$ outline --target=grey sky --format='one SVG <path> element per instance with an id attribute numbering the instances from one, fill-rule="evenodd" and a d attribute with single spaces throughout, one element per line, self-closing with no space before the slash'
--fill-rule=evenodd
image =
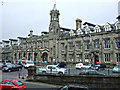
<path id="1" fill-rule="evenodd" d="M 20 36 L 27 36 L 31 28 L 32 30 L 33 28 L 33 33 L 39 35 L 41 34 L 41 31 L 48 31 L 48 29 L 50 21 L 50 14 L 49 16 L 50 11 L 53 7 L 55 0 L 3 0 L 4 2 L 4 6 L 0 5 L 0 10 L 3 10 L 1 11 L 0 12 L 0 21 L 2 24 L 2 39 L 6 40 L 11 39 L 9 38 L 15 39 Z M 60 12 L 60 26 L 68 28 L 75 29 L 75 19 L 77 18 L 81 18 L 83 21 L 83 23 L 87 21 L 87 22 L 91 22 L 91 23 L 103 25 L 107 23 L 107 22 L 111 23 L 115 23 L 116 22 L 116 18 L 118 14 L 118 1 L 120 0 L 56 0 L 57 4 L 57 8 Z"/>

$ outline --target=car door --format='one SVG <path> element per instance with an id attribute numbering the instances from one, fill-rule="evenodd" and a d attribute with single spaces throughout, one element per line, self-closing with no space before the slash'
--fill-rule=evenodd
<path id="1" fill-rule="evenodd" d="M 58 71 L 56 67 L 52 67 L 52 73 L 56 74 L 57 72 L 58 74 Z"/>
<path id="2" fill-rule="evenodd" d="M 15 86 L 14 85 L 12 82 L 7 81 L 3 81 L 1 82 L 2 90 L 12 90 L 10 89 Z"/>

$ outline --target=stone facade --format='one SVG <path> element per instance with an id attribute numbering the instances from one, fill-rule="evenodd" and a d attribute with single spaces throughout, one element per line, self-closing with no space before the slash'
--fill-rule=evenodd
<path id="1" fill-rule="evenodd" d="M 38 63 L 51 63 L 51 64 L 60 62 L 75 63 L 81 62 L 86 63 L 93 63 L 91 64 L 99 63 L 112 64 L 116 64 L 120 62 L 120 22 L 118 21 L 117 20 L 114 24 L 106 23 L 107 24 L 101 26 L 92 24 L 93 23 L 86 22 L 82 24 L 82 20 L 77 18 L 76 21 L 76 28 L 75 30 L 61 27 L 59 23 L 59 14 L 60 16 L 59 10 L 56 9 L 56 3 L 53 8 L 50 12 L 50 19 L 49 32 L 45 32 L 43 31 L 40 36 L 36 35 L 34 35 L 32 30 L 30 30 L 30 35 L 29 33 L 28 37 L 18 37 L 18 40 L 10 39 L 9 41 L 11 42 L 9 47 L 11 47 L 9 49 L 11 57 L 10 60 L 15 61 L 16 61 L 23 58 L 23 57 L 27 59 L 28 60 L 32 60 L 37 62 Z M 2 54 L 4 56 L 5 52 L 4 48 Z"/>

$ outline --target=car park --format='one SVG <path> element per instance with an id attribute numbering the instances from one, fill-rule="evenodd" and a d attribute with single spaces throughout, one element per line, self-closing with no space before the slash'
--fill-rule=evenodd
<path id="1" fill-rule="evenodd" d="M 79 72 L 79 75 L 107 75 L 104 73 L 98 72 L 97 70 L 91 69 L 87 69 L 85 70 L 81 70 L 83 71 Z"/>
<path id="2" fill-rule="evenodd" d="M 67 84 L 69 85 L 66 85 L 62 87 L 61 87 L 57 90 L 89 90 L 89 88 L 87 86 L 81 85 Z"/>
<path id="3" fill-rule="evenodd" d="M 2 90 L 26 90 L 26 87 L 20 80 L 16 79 L 6 79 L 1 81 L 0 82 L 0 87 L 2 87 Z"/>
<path id="4" fill-rule="evenodd" d="M 84 65 L 83 63 L 80 63 L 76 64 L 75 68 L 77 69 L 86 68 L 91 68 L 91 66 L 89 65 Z"/>
<path id="5" fill-rule="evenodd" d="M 23 68 L 19 65 L 13 64 L 5 64 L 2 69 L 3 72 L 8 71 L 9 72 L 14 71 L 18 71 L 22 69 Z"/>
<path id="6" fill-rule="evenodd" d="M 120 64 L 118 65 L 116 65 L 112 70 L 113 73 L 120 73 Z"/>
<path id="7" fill-rule="evenodd" d="M 103 70 L 107 67 L 106 66 L 105 64 L 96 64 L 90 67 L 93 69 L 98 70 Z"/>

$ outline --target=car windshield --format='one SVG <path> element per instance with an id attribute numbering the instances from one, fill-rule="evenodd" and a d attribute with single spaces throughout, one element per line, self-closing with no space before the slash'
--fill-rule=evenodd
<path id="1" fill-rule="evenodd" d="M 21 85 L 22 85 L 24 84 L 20 81 L 15 81 L 16 84 L 20 86 Z"/>
<path id="2" fill-rule="evenodd" d="M 116 65 L 118 66 L 115 66 L 115 68 L 120 68 L 120 65 Z"/>
<path id="3" fill-rule="evenodd" d="M 12 67 L 12 65 L 10 64 L 5 65 L 8 67 Z"/>
<path id="4" fill-rule="evenodd" d="M 60 69 L 62 68 L 58 66 L 57 66 L 56 67 Z"/>
<path id="5" fill-rule="evenodd" d="M 28 64 L 33 64 L 33 62 L 25 62 Z"/>
<path id="6" fill-rule="evenodd" d="M 96 65 L 94 66 L 101 66 L 98 64 Z"/>

